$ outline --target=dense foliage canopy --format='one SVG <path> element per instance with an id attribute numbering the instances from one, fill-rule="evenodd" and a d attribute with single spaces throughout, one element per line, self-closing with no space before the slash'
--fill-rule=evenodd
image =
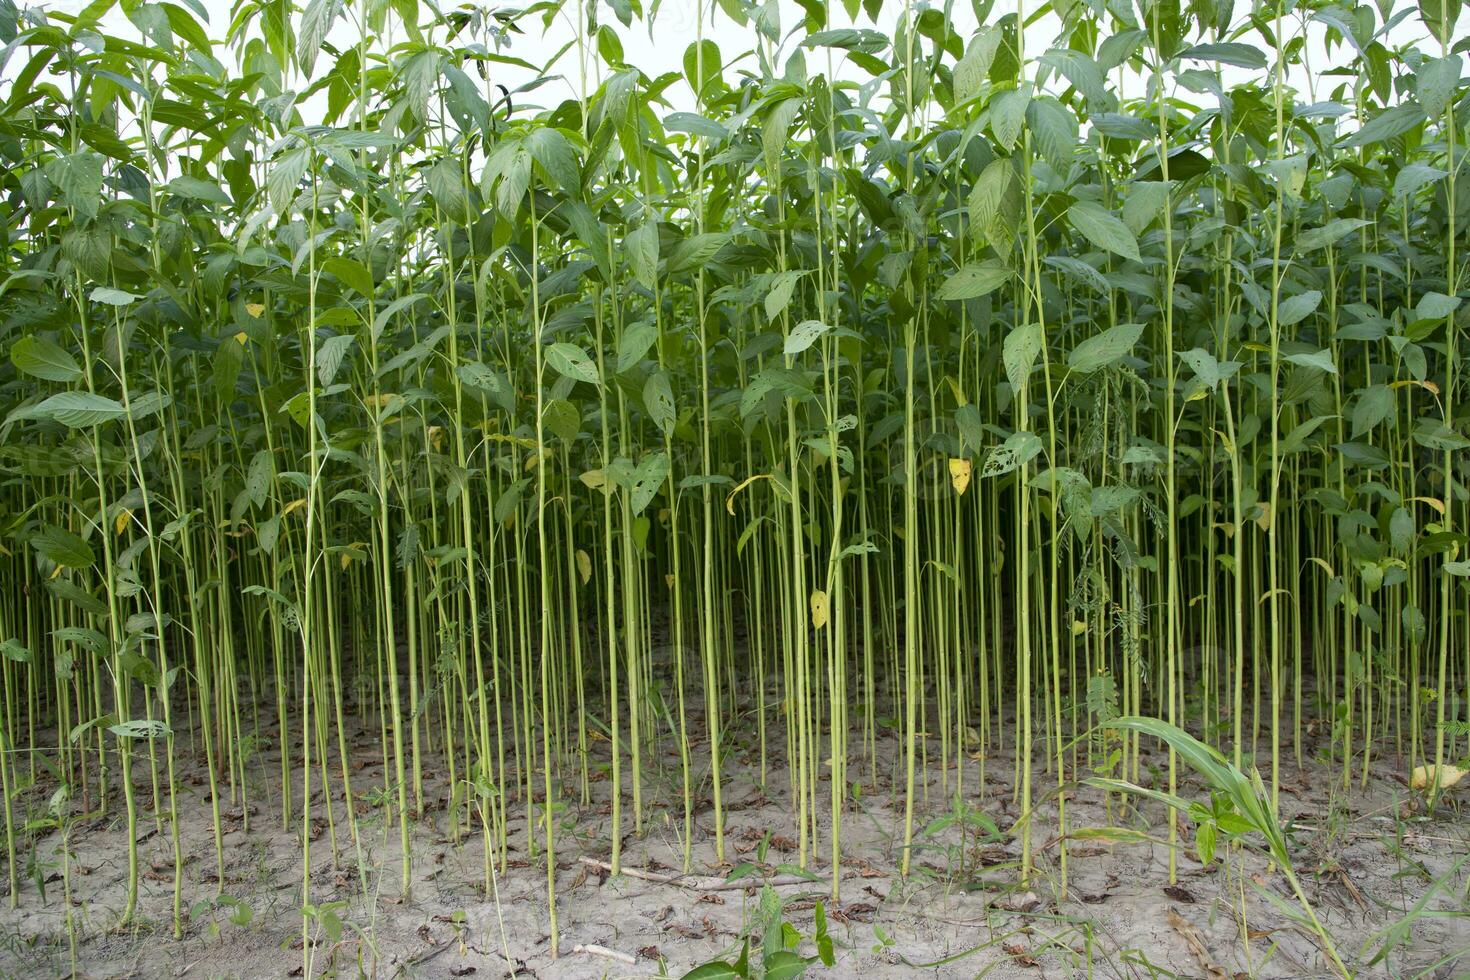
<path id="1" fill-rule="evenodd" d="M 681 72 L 651 78 L 624 61 L 620 33 L 661 27 L 635 0 L 442 10 L 407 0 L 241 0 L 226 27 L 186 1 L 121 3 L 134 32 L 102 33 L 109 0 L 69 17 L 0 3 L 3 265 L 0 269 L 0 623 L 4 792 L 12 896 L 23 814 L 63 786 L 62 807 L 174 813 L 178 752 L 207 755 L 213 810 L 243 791 L 252 745 L 280 747 L 279 818 L 309 828 L 314 780 L 347 790 L 351 807 L 387 806 L 407 846 L 428 759 L 451 772 L 455 826 L 484 834 L 486 873 L 507 856 L 506 814 L 519 807 L 554 884 L 556 809 L 605 773 L 615 790 L 609 850 L 645 822 L 645 777 L 670 765 L 682 786 L 683 841 L 722 828 L 731 728 L 757 733 L 761 780 L 788 799 L 800 826 L 800 860 L 837 878 L 845 798 L 893 765 L 909 816 L 947 803 L 915 794 L 915 771 L 938 767 L 950 794 L 982 794 L 987 751 L 1015 743 L 1022 811 L 1083 774 L 1138 776 L 1140 736 L 1092 730 L 1117 715 L 1146 714 L 1184 726 L 1275 786 L 1310 725 L 1331 732 L 1331 762 L 1348 781 L 1385 745 L 1438 764 L 1465 752 L 1469 637 L 1462 340 L 1470 200 L 1458 4 L 1079 0 L 955 11 L 926 3 L 698 3 Z M 355 781 L 344 733 L 352 718 L 382 730 L 387 777 L 375 790 Z M 516 38 L 556 20 L 576 28 L 549 81 L 524 59 Z M 1047 47 L 1019 25 L 1050 12 L 1062 27 Z M 201 890 L 178 864 L 175 895 Z"/>

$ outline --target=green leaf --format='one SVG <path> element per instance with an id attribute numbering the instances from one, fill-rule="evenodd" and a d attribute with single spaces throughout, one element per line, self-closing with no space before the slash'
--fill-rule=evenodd
<path id="1" fill-rule="evenodd" d="M 653 421 L 666 436 L 672 433 L 676 420 L 676 407 L 668 375 L 659 367 L 651 372 L 643 388 L 644 405 Z"/>
<path id="2" fill-rule="evenodd" d="M 1053 98 L 1034 98 L 1027 107 L 1026 114 L 1035 145 L 1043 158 L 1057 173 L 1065 175 L 1069 169 L 1076 149 L 1078 138 L 1078 123 L 1071 111 Z"/>
<path id="3" fill-rule="evenodd" d="M 1394 406 L 1394 393 L 1387 385 L 1380 384 L 1368 387 L 1359 393 L 1351 418 L 1351 438 L 1355 440 L 1369 432 L 1389 416 Z"/>
<path id="4" fill-rule="evenodd" d="M 1407 102 L 1382 111 L 1355 133 L 1341 141 L 1339 145 L 1346 148 L 1364 147 L 1388 140 L 1403 134 L 1426 121 L 1425 110 L 1418 104 Z"/>
<path id="5" fill-rule="evenodd" d="M 669 459 L 664 453 L 658 452 L 645 457 L 632 472 L 629 501 L 632 513 L 636 516 L 644 511 L 667 479 L 670 469 Z"/>
<path id="6" fill-rule="evenodd" d="M 1219 362 L 1214 355 L 1200 348 L 1195 348 L 1178 355 L 1194 372 L 1199 381 L 1212 390 L 1216 389 L 1220 383 L 1234 375 L 1241 365 L 1236 362 Z"/>
<path id="7" fill-rule="evenodd" d="M 956 410 L 955 419 L 965 448 L 970 451 L 978 451 L 986 442 L 983 418 L 978 408 L 973 405 L 963 405 Z"/>
<path id="8" fill-rule="evenodd" d="M 649 220 L 625 236 L 624 242 L 635 278 L 648 289 L 653 289 L 656 284 L 659 253 L 659 241 L 657 224 Z"/>
<path id="9" fill-rule="evenodd" d="M 502 374 L 489 366 L 476 362 L 460 365 L 456 372 L 463 384 L 489 396 L 491 401 L 513 415 L 516 406 L 514 389 Z"/>
<path id="10" fill-rule="evenodd" d="M 788 307 L 796 285 L 804 273 L 800 271 L 786 271 L 777 274 L 764 300 L 763 306 L 768 321 L 774 320 L 782 314 Z"/>
<path id="11" fill-rule="evenodd" d="M 362 263 L 346 257 L 334 256 L 323 261 L 321 265 L 322 270 L 334 276 L 340 281 L 364 297 L 371 298 L 374 293 L 374 283 L 372 275 Z"/>
<path id="12" fill-rule="evenodd" d="M 550 345 L 545 352 L 546 362 L 560 374 L 575 381 L 581 381 L 596 385 L 600 383 L 600 376 L 596 364 L 590 359 L 585 350 L 576 345 L 562 342 Z"/>
<path id="13" fill-rule="evenodd" d="M 1068 367 L 1075 372 L 1086 374 L 1114 364 L 1129 354 L 1141 335 L 1144 328 L 1142 324 L 1118 324 L 1084 340 L 1068 356 Z"/>
<path id="14" fill-rule="evenodd" d="M 1435 419 L 1422 417 L 1416 421 L 1412 437 L 1417 444 L 1438 452 L 1446 452 L 1462 450 L 1470 448 L 1470 441 L 1453 429 Z"/>
<path id="15" fill-rule="evenodd" d="M 765 980 L 794 980 L 805 973 L 810 963 L 815 962 L 815 958 L 809 959 L 789 950 L 780 950 L 765 956 L 763 963 Z"/>
<path id="16" fill-rule="evenodd" d="M 1391 516 L 1389 524 L 1389 533 L 1391 546 L 1397 551 L 1402 553 L 1410 549 L 1417 531 L 1416 522 L 1411 511 L 1404 507 L 1397 507 Z"/>
<path id="17" fill-rule="evenodd" d="M 560 131 L 546 126 L 532 130 L 526 137 L 523 143 L 533 159 L 565 193 L 574 194 L 580 189 L 581 177 L 575 154 L 571 144 Z"/>
<path id="18" fill-rule="evenodd" d="M 802 353 L 811 347 L 814 343 L 832 328 L 818 320 L 805 320 L 792 329 L 785 339 L 783 346 L 783 352 L 787 355 L 794 355 Z"/>
<path id="19" fill-rule="evenodd" d="M 575 440 L 581 426 L 581 414 L 577 407 L 565 399 L 550 399 L 545 404 L 543 411 L 543 423 L 557 438 L 569 443 Z"/>
<path id="20" fill-rule="evenodd" d="M 1073 226 L 1097 247 L 1136 261 L 1140 259 L 1138 244 L 1134 235 L 1123 222 L 1100 205 L 1089 201 L 1076 201 L 1068 208 L 1068 220 Z"/>
<path id="21" fill-rule="evenodd" d="M 1037 435 L 1029 431 L 1023 431 L 1012 434 L 1001 446 L 996 447 L 988 454 L 980 474 L 982 478 L 993 477 L 1004 475 L 1026 464 L 1040 453 L 1043 447 L 1041 440 Z"/>
<path id="22" fill-rule="evenodd" d="M 329 337 L 318 346 L 316 361 L 319 382 L 324 387 L 331 385 L 348 351 L 355 342 L 355 337 L 350 334 Z"/>
<path id="23" fill-rule="evenodd" d="M 169 736 L 172 732 L 168 725 L 157 719 L 150 720 L 140 719 L 120 723 L 109 726 L 108 731 L 120 738 L 160 738 Z"/>
<path id="24" fill-rule="evenodd" d="M 1425 60 L 1419 67 L 1415 77 L 1418 100 L 1429 117 L 1436 118 L 1442 115 L 1453 98 L 1460 81 L 1463 55 L 1457 52 L 1442 58 Z"/>
<path id="25" fill-rule="evenodd" d="M 532 160 L 528 152 L 517 148 L 512 153 L 496 189 L 496 206 L 499 211 L 508 216 L 516 216 L 530 186 Z"/>
<path id="26" fill-rule="evenodd" d="M 52 158 L 44 166 L 45 175 L 61 193 L 63 201 L 80 215 L 89 219 L 96 217 L 100 209 L 103 180 L 103 158 L 98 154 L 90 152 L 80 152 Z"/>
<path id="27" fill-rule="evenodd" d="M 781 170 L 781 154 L 787 144 L 790 127 L 801 107 L 802 99 L 790 98 L 779 102 L 769 108 L 762 129 L 762 147 L 767 172 L 772 180 L 779 181 Z"/>
<path id="28" fill-rule="evenodd" d="M 426 183 L 437 204 L 451 220 L 467 220 L 470 216 L 470 199 L 465 184 L 465 176 L 458 161 L 448 158 L 437 160 L 426 172 Z"/>
<path id="29" fill-rule="evenodd" d="M 135 422 L 159 413 L 167 409 L 172 403 L 172 396 L 165 392 L 152 390 L 132 398 L 128 404 L 129 413 Z"/>
<path id="30" fill-rule="evenodd" d="M 1449 316 L 1459 308 L 1461 301 L 1459 297 L 1454 297 L 1432 291 L 1426 293 L 1421 297 L 1415 312 L 1417 317 L 1421 319 L 1441 319 Z"/>
<path id="31" fill-rule="evenodd" d="M 1221 42 L 1194 45 L 1179 52 L 1176 57 L 1183 59 L 1213 62 L 1248 69 L 1261 69 L 1267 65 L 1265 54 L 1255 45 L 1238 42 Z"/>
<path id="32" fill-rule="evenodd" d="M 1420 162 L 1413 162 L 1402 167 L 1394 179 L 1393 193 L 1395 197 L 1409 197 L 1428 184 L 1442 179 L 1448 175 L 1448 171 Z"/>
<path id="33" fill-rule="evenodd" d="M 728 232 L 710 232 L 693 235 L 681 241 L 675 246 L 666 263 L 666 271 L 671 274 L 689 271 L 703 265 L 728 243 L 731 236 Z"/>
<path id="34" fill-rule="evenodd" d="M 1298 353 L 1286 355 L 1285 360 L 1303 366 L 1317 369 L 1336 376 L 1338 372 L 1330 350 L 1324 349 L 1315 352 L 1307 353 Z"/>
<path id="35" fill-rule="evenodd" d="M 56 564 L 69 568 L 82 569 L 91 567 L 95 562 L 95 552 L 89 543 L 77 534 L 53 525 L 46 525 L 43 529 L 31 537 L 30 544 L 45 557 Z"/>
<path id="36" fill-rule="evenodd" d="M 72 428 L 87 428 L 123 417 L 125 410 L 119 402 L 93 393 L 69 391 L 54 395 L 35 405 L 13 412 L 11 417 L 38 420 L 52 420 Z"/>
<path id="37" fill-rule="evenodd" d="M 743 980 L 745 974 L 736 970 L 732 965 L 723 961 L 712 961 L 700 965 L 689 971 L 682 976 L 681 980 Z"/>
<path id="38" fill-rule="evenodd" d="M 1036 359 L 1041 350 L 1044 338 L 1041 324 L 1029 324 L 1011 330 L 1003 342 L 1003 360 L 1006 376 L 1012 388 L 1019 391 L 1028 379 L 1034 367 Z"/>
<path id="39" fill-rule="evenodd" d="M 1012 163 L 1007 158 L 999 157 L 986 166 L 972 188 L 968 203 L 971 222 L 982 231 L 988 230 L 995 218 L 999 215 L 1008 192 L 1015 180 L 1015 173 Z"/>
<path id="40" fill-rule="evenodd" d="M 174 178 L 166 186 L 171 192 L 181 197 L 229 206 L 233 202 L 222 188 L 214 182 L 185 175 Z"/>
<path id="41" fill-rule="evenodd" d="M 764 400 L 766 395 L 776 392 L 786 397 L 801 397 L 809 392 L 801 372 L 772 366 L 763 370 L 752 379 L 742 394 L 740 405 L 741 418 L 748 416 Z"/>
<path id="42" fill-rule="evenodd" d="M 707 37 L 702 40 L 691 44 L 686 48 L 683 58 L 683 65 L 686 78 L 696 95 L 703 94 L 706 86 L 721 87 L 719 82 L 723 59 L 718 45 Z"/>
<path id="43" fill-rule="evenodd" d="M 633 324 L 625 330 L 619 342 L 616 371 L 620 374 L 627 371 L 639 363 L 658 338 L 658 331 L 655 325 L 646 321 L 640 321 Z"/>
<path id="44" fill-rule="evenodd" d="M 64 383 L 73 381 L 82 375 L 81 369 L 76 360 L 70 353 L 50 341 L 38 336 L 32 335 L 20 339 L 11 347 L 10 358 L 16 368 L 25 373 L 45 380 Z"/>
<path id="45" fill-rule="evenodd" d="M 304 76 L 310 77 L 318 54 L 332 25 L 342 10 L 342 0 L 310 0 L 301 18 L 297 34 L 297 58 Z"/>
<path id="46" fill-rule="evenodd" d="M 1278 305 L 1278 324 L 1282 327 L 1292 326 L 1301 321 L 1318 309 L 1322 299 L 1322 292 L 1315 290 L 1311 290 L 1306 292 L 1290 296 L 1280 301 Z"/>
<path id="47" fill-rule="evenodd" d="M 1162 216 L 1165 208 L 1169 206 L 1171 189 L 1174 182 L 1154 181 L 1135 181 L 1130 186 L 1130 190 L 1122 208 L 1122 222 L 1136 235 L 1141 234 L 1152 222 Z"/>
<path id="48" fill-rule="evenodd" d="M 254 454 L 246 472 L 244 491 L 246 496 L 256 508 L 264 507 L 275 475 L 274 461 L 271 452 L 266 449 L 260 449 Z"/>
<path id="49" fill-rule="evenodd" d="M 1303 254 L 1335 242 L 1354 231 L 1371 224 L 1370 220 L 1357 218 L 1344 218 L 1331 221 L 1321 227 L 1310 229 L 1302 234 L 1296 241 L 1297 251 Z"/>
<path id="50" fill-rule="evenodd" d="M 1305 446 L 1307 440 L 1315 431 L 1332 418 L 1331 416 L 1316 416 L 1296 425 L 1280 443 L 1279 449 L 1280 455 L 1289 455 L 1298 451 Z"/>
<path id="51" fill-rule="evenodd" d="M 936 295 L 939 300 L 967 300 L 987 295 L 1006 283 L 1013 275 L 1012 270 L 996 260 L 987 260 L 983 262 L 967 264 L 949 277 L 937 291 Z"/>
<path id="52" fill-rule="evenodd" d="M 1026 112 L 1031 99 L 1028 93 L 1019 89 L 1010 89 L 991 99 L 991 127 L 996 141 L 1003 149 L 1010 151 L 1015 145 L 1020 135 L 1026 116 Z"/>
<path id="53" fill-rule="evenodd" d="M 89 295 L 89 299 L 106 304 L 116 306 L 126 306 L 136 301 L 140 297 L 129 292 L 109 287 L 96 287 Z"/>

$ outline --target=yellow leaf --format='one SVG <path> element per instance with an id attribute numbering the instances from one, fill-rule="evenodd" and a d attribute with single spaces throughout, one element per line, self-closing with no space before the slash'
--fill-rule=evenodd
<path id="1" fill-rule="evenodd" d="M 811 594 L 810 600 L 812 624 L 814 628 L 821 629 L 828 623 L 829 605 L 827 593 L 822 590 L 814 590 Z"/>
<path id="2" fill-rule="evenodd" d="M 1071 627 L 1072 635 L 1079 636 L 1087 632 L 1088 626 L 1084 620 L 1074 620 Z"/>
<path id="3" fill-rule="evenodd" d="M 732 516 L 735 516 L 734 499 L 736 495 L 753 482 L 760 479 L 770 479 L 770 474 L 757 474 L 748 477 L 734 488 L 727 496 L 726 503 L 727 512 Z"/>
<path id="4" fill-rule="evenodd" d="M 121 535 L 126 528 L 132 516 L 132 511 L 129 509 L 122 509 L 117 514 L 114 525 L 116 535 Z"/>
<path id="5" fill-rule="evenodd" d="M 1263 502 L 1258 505 L 1260 512 L 1254 519 L 1258 526 L 1263 531 L 1269 531 L 1272 524 L 1272 511 L 1269 502 Z"/>
<path id="6" fill-rule="evenodd" d="M 582 473 L 579 476 L 580 481 L 590 489 L 600 489 L 604 487 L 606 483 L 606 479 L 603 470 L 599 469 L 594 469 Z"/>
<path id="7" fill-rule="evenodd" d="M 584 585 L 589 581 L 592 574 L 592 565 L 590 557 L 584 550 L 578 549 L 576 552 L 576 560 L 579 573 L 581 580 Z"/>
<path id="8" fill-rule="evenodd" d="M 1409 499 L 1412 501 L 1427 504 L 1439 514 L 1443 516 L 1445 512 L 1444 504 L 1441 499 L 1433 497 L 1414 497 Z"/>
<path id="9" fill-rule="evenodd" d="M 244 346 L 248 339 L 247 334 L 242 331 L 236 333 L 233 338 L 239 345 Z"/>
<path id="10" fill-rule="evenodd" d="M 265 307 L 262 303 L 246 303 L 245 307 L 250 316 L 258 318 L 264 315 Z"/>
<path id="11" fill-rule="evenodd" d="M 1452 765 L 1438 766 L 1430 765 L 1417 767 L 1412 771 L 1410 783 L 1412 788 L 1420 790 L 1429 790 L 1436 782 L 1441 790 L 1454 786 L 1466 775 L 1466 771 Z"/>
<path id="12" fill-rule="evenodd" d="M 369 395 L 364 398 L 364 402 L 369 408 L 380 409 L 391 402 L 390 400 L 398 396 L 393 393 L 383 393 L 381 394 Z"/>
<path id="13" fill-rule="evenodd" d="M 952 486 L 958 495 L 963 496 L 968 488 L 971 479 L 973 464 L 969 459 L 951 458 L 948 463 Z"/>
<path id="14" fill-rule="evenodd" d="M 674 576 L 671 574 L 666 574 L 665 577 L 666 587 L 672 588 L 674 584 Z"/>
<path id="15" fill-rule="evenodd" d="M 306 498 L 301 498 L 292 501 L 285 506 L 282 511 L 280 516 L 284 517 L 288 516 L 296 510 L 306 505 Z"/>
<path id="16" fill-rule="evenodd" d="M 1405 387 L 1415 386 L 1423 388 L 1434 396 L 1438 396 L 1440 392 L 1439 386 L 1435 383 L 1431 381 L 1421 381 L 1414 379 L 1407 379 L 1390 382 L 1388 387 L 1395 390 Z"/>
<path id="17" fill-rule="evenodd" d="M 435 451 L 442 451 L 442 447 L 444 436 L 443 428 L 439 426 L 429 426 L 426 430 L 426 434 Z"/>

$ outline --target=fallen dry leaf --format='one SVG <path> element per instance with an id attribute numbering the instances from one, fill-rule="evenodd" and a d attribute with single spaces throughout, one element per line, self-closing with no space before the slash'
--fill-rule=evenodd
<path id="1" fill-rule="evenodd" d="M 1167 885 L 1162 889 L 1165 894 L 1177 901 L 1187 904 L 1194 904 L 1196 901 L 1195 897 L 1187 890 L 1179 886 Z"/>
<path id="2" fill-rule="evenodd" d="M 1430 790 L 1437 781 L 1438 788 L 1442 790 L 1456 785 L 1466 775 L 1466 771 L 1452 765 L 1435 766 L 1429 765 L 1413 768 L 1410 781 L 1411 788 L 1418 790 Z M 1436 771 L 1439 772 L 1436 780 Z"/>
<path id="3" fill-rule="evenodd" d="M 1166 914 L 1167 921 L 1183 939 L 1187 947 L 1211 980 L 1230 980 L 1230 974 L 1213 962 L 1201 933 L 1197 928 L 1172 909 L 1167 909 Z"/>
<path id="4" fill-rule="evenodd" d="M 1019 965 L 1029 967 L 1039 967 L 1040 963 L 1031 953 L 1029 949 L 1020 943 L 1002 943 L 1002 949 Z"/>

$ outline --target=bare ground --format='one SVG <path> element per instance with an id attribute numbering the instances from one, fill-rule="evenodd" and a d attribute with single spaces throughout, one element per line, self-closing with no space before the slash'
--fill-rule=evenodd
<path id="1" fill-rule="evenodd" d="M 826 803 L 809 869 L 824 881 L 778 885 L 785 920 L 806 938 L 798 949 L 811 956 L 816 902 L 822 902 L 835 948 L 835 967 L 813 964 L 810 974 L 849 977 L 1306 977 L 1330 975 L 1316 940 L 1301 925 L 1282 875 L 1244 851 L 1206 869 L 1195 858 L 1190 827 L 1182 825 L 1177 884 L 1169 885 L 1167 827 L 1159 806 L 1105 808 L 1100 791 L 1079 786 L 1068 795 L 1069 842 L 1066 888 L 1061 887 L 1054 793 L 1037 808 L 1037 874 L 1020 885 L 1010 746 L 990 745 L 982 785 L 979 761 L 964 760 L 963 813 L 983 813 L 1002 830 L 999 838 L 940 819 L 954 813 L 954 764 L 944 787 L 932 742 L 912 875 L 899 876 L 903 815 L 896 738 L 881 739 L 876 778 L 854 744 L 848 778 L 864 784 L 843 812 L 840 900 L 830 901 Z M 644 834 L 625 836 L 623 868 L 678 881 L 611 875 L 590 863 L 607 860 L 610 817 L 606 742 L 593 742 L 589 802 L 580 801 L 578 769 L 570 764 L 562 776 L 556 874 L 560 955 L 551 959 L 544 856 L 528 845 L 526 802 L 511 801 L 508 866 L 485 893 L 481 839 L 472 832 L 455 844 L 446 805 L 451 789 L 442 771 L 425 774 L 425 814 L 412 830 L 412 898 L 401 901 L 398 832 L 373 799 L 382 787 L 381 749 L 374 730 L 353 739 L 361 857 L 351 842 L 333 760 L 336 855 L 320 788 L 313 794 L 312 901 L 340 921 L 315 926 L 311 970 L 316 975 L 395 977 L 530 977 L 677 976 L 713 958 L 733 959 L 762 926 L 756 882 L 765 874 L 789 881 L 799 856 L 778 741 L 769 758 L 772 780 L 763 792 L 751 733 L 739 732 L 726 756 L 727 862 L 715 862 L 706 745 L 692 746 L 698 791 L 690 877 L 681 878 L 683 805 L 677 754 L 647 765 Z M 172 861 L 169 840 L 152 817 L 147 763 L 134 767 L 140 790 L 141 891 L 138 922 L 119 929 L 126 875 L 125 826 L 117 804 L 105 818 L 79 819 L 72 828 L 72 891 L 80 977 L 281 977 L 303 973 L 300 822 L 283 829 L 279 813 L 278 757 L 264 750 L 251 762 L 248 813 L 238 802 L 225 808 L 225 882 L 216 885 L 207 781 L 198 759 L 181 750 L 184 939 L 171 938 Z M 1391 754 L 1375 763 L 1366 789 L 1341 790 L 1323 762 L 1288 768 L 1281 796 L 1304 887 L 1343 956 L 1359 976 L 1465 976 L 1470 965 L 1470 913 L 1463 855 L 1470 853 L 1470 820 L 1452 797 L 1433 817 L 1421 813 Z M 19 908 L 0 911 L 0 972 L 17 976 L 66 976 L 72 970 L 55 833 L 25 849 Z M 1143 830 L 1154 842 L 1088 836 L 1086 827 Z M 1395 944 L 1381 931 L 1425 903 Z M 36 812 L 49 795 L 44 776 L 25 801 Z M 1206 800 L 1204 786 L 1186 775 L 1181 793 Z M 749 887 L 718 887 L 738 867 Z M 1038 776 L 1039 794 L 1055 782 Z"/>

